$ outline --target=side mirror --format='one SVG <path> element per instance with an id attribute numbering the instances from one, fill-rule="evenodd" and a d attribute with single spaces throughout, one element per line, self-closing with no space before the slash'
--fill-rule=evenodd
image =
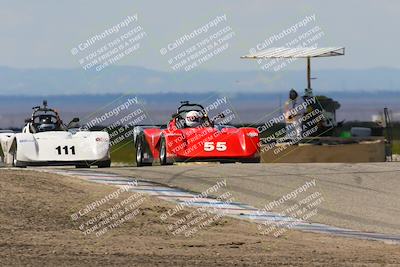
<path id="1" fill-rule="evenodd" d="M 178 113 L 174 113 L 173 115 L 172 113 L 172 118 L 174 118 L 178 116 Z"/>
<path id="2" fill-rule="evenodd" d="M 213 122 L 217 120 L 217 119 L 221 119 L 225 118 L 225 114 L 223 113 L 221 113 L 217 115 L 213 118 Z"/>
<path id="3" fill-rule="evenodd" d="M 25 123 L 31 123 L 32 121 L 32 119 L 31 118 L 27 118 L 26 120 L 25 118 Z"/>
<path id="4" fill-rule="evenodd" d="M 77 123 L 81 120 L 78 118 L 74 118 L 68 123 L 67 128 L 76 128 L 78 127 Z"/>

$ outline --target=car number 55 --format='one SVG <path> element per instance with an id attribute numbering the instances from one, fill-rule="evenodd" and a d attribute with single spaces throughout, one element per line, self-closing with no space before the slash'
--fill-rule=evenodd
<path id="1" fill-rule="evenodd" d="M 205 142 L 204 145 L 204 151 L 214 151 L 216 149 L 218 151 L 225 151 L 227 149 L 226 142 L 215 142 L 217 143 L 211 142 Z"/>

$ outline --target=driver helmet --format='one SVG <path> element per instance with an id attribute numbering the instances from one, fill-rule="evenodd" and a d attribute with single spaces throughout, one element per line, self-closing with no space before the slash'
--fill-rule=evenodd
<path id="1" fill-rule="evenodd" d="M 294 101 L 298 96 L 298 94 L 296 90 L 295 89 L 291 89 L 289 93 L 289 98 Z"/>
<path id="2" fill-rule="evenodd" d="M 52 120 L 51 116 L 40 116 L 39 119 L 39 125 L 38 127 L 39 131 L 49 131 L 54 130 L 56 129 L 56 125 L 52 122 Z"/>
<path id="3" fill-rule="evenodd" d="M 190 111 L 186 114 L 185 119 L 186 125 L 189 127 L 196 127 L 201 125 L 203 116 L 199 111 Z"/>

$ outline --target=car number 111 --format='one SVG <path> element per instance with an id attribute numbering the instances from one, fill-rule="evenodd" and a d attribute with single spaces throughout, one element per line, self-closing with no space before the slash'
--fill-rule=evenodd
<path id="1" fill-rule="evenodd" d="M 56 146 L 57 153 L 58 151 L 58 155 L 62 155 L 63 154 L 68 155 L 69 153 L 69 152 L 73 155 L 75 155 L 75 147 L 73 146 L 69 147 L 67 146 L 63 146 L 65 147 L 58 146 L 57 148 Z"/>

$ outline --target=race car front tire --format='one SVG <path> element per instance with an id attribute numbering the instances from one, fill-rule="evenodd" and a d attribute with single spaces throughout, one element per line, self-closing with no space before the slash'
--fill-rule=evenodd
<path id="1" fill-rule="evenodd" d="M 105 160 L 107 161 L 102 161 L 97 164 L 98 168 L 110 168 L 111 164 L 111 160 Z"/>
<path id="2" fill-rule="evenodd" d="M 172 165 L 173 163 L 169 161 L 167 157 L 167 153 L 166 149 L 167 149 L 166 141 L 164 136 L 161 136 L 160 143 L 160 149 L 159 153 L 160 157 L 160 165 Z"/>
<path id="3" fill-rule="evenodd" d="M 26 168 L 27 166 L 21 162 L 17 160 L 17 148 L 15 148 L 15 149 L 12 153 L 12 165 L 13 167 Z"/>
<path id="4" fill-rule="evenodd" d="M 75 167 L 78 168 L 90 168 L 90 164 L 84 163 L 79 163 L 81 164 L 76 164 Z"/>
<path id="5" fill-rule="evenodd" d="M 137 167 L 146 166 L 150 166 L 153 164 L 150 162 L 146 162 L 145 163 L 143 155 L 144 157 L 145 142 L 144 137 L 141 133 L 137 138 L 135 146 L 136 148 L 136 165 Z"/>
<path id="6" fill-rule="evenodd" d="M 260 163 L 260 157 L 258 157 L 254 158 L 242 159 L 238 162 L 245 163 Z"/>

